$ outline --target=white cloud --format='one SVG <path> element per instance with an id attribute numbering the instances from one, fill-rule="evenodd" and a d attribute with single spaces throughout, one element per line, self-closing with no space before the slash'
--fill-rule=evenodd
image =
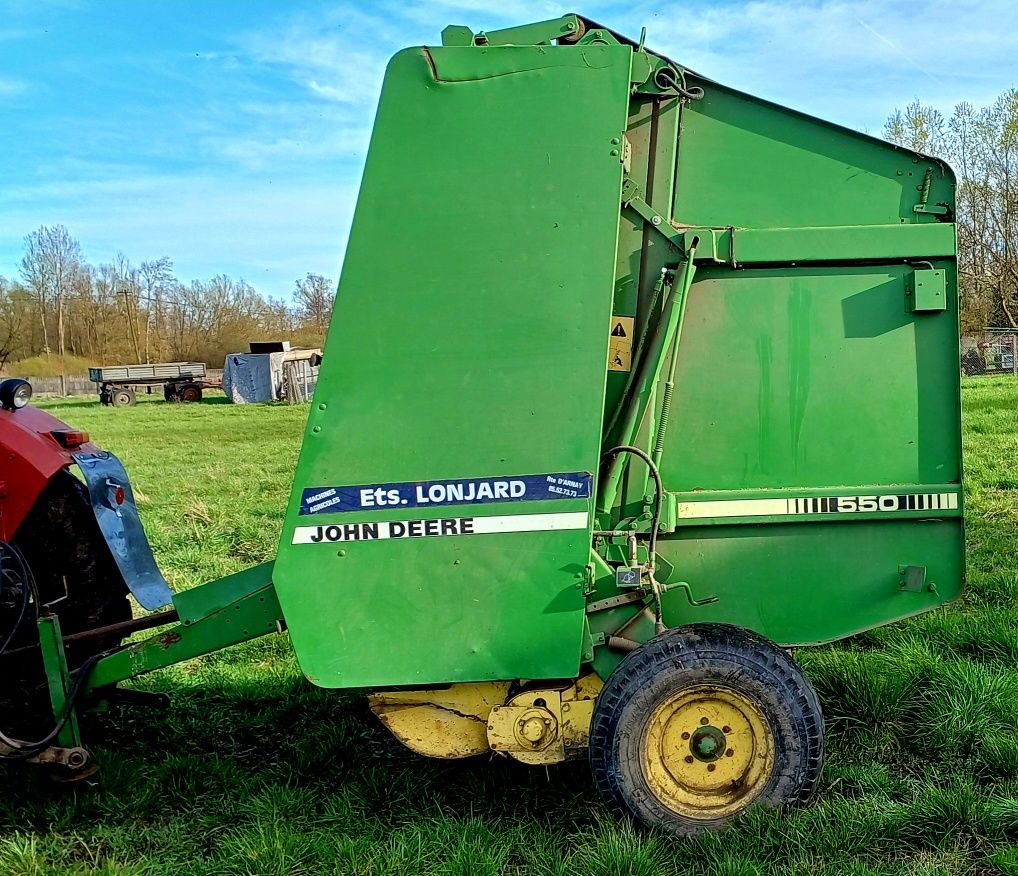
<path id="1" fill-rule="evenodd" d="M 702 1 L 685 4 L 678 16 L 672 3 L 644 2 L 625 10 L 618 6 L 606 8 L 612 24 L 632 34 L 642 25 L 648 26 L 648 46 L 717 81 L 844 123 L 878 131 L 889 112 L 917 97 L 947 109 L 963 98 L 985 103 L 1018 81 L 1018 9 L 1011 0 L 928 0 L 922 4 L 877 0 L 823 0 L 807 3 L 764 0 L 719 4 Z"/>
<path id="2" fill-rule="evenodd" d="M 138 61 L 139 79 L 151 89 L 152 104 L 127 119 L 114 112 L 87 117 L 72 113 L 54 120 L 49 153 L 37 155 L 37 182 L 24 172 L 0 188 L 0 275 L 15 270 L 24 234 L 41 224 L 65 223 L 95 262 L 124 249 L 135 260 L 168 254 L 184 280 L 226 271 L 277 295 L 288 293 L 294 279 L 312 270 L 335 276 L 342 255 L 382 77 L 388 57 L 404 46 L 439 43 L 441 29 L 450 22 L 487 30 L 558 16 L 562 6 L 541 0 L 437 0 L 388 3 L 277 7 L 276 20 L 235 36 L 232 46 L 173 65 L 161 57 Z M 582 6 L 585 15 L 635 38 L 646 24 L 648 47 L 725 84 L 834 120 L 878 133 L 888 113 L 916 98 L 948 110 L 961 99 L 984 104 L 1018 81 L 1018 6 L 1004 0 L 926 0 L 921 4 L 874 0 L 813 0 L 809 2 L 686 0 L 635 0 L 629 3 L 588 0 Z M 0 74 L 0 101 L 36 91 L 29 82 Z"/>
<path id="3" fill-rule="evenodd" d="M 0 77 L 0 99 L 5 98 L 13 98 L 23 96 L 29 89 L 29 85 L 26 81 L 14 78 Z"/>
<path id="4" fill-rule="evenodd" d="M 64 224 L 81 243 L 87 258 L 98 264 L 123 250 L 135 261 L 167 254 L 173 261 L 179 279 L 186 281 L 223 272 L 246 279 L 262 291 L 278 296 L 288 295 L 295 279 L 312 270 L 336 278 L 348 232 L 356 184 L 332 179 L 277 182 L 267 179 L 209 177 L 204 175 L 139 175 L 126 168 L 106 178 L 52 181 L 44 184 L 13 187 L 4 193 L 4 203 L 0 208 L 0 275 L 15 276 L 24 234 L 42 224 Z"/>

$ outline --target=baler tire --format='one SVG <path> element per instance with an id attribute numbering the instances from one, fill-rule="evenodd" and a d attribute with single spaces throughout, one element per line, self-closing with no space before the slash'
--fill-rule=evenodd
<path id="1" fill-rule="evenodd" d="M 597 700 L 590 733 L 589 753 L 594 782 L 613 811 L 678 836 L 691 836 L 723 827 L 754 805 L 790 808 L 807 804 L 813 795 L 821 773 L 824 751 L 824 725 L 818 698 L 810 682 L 789 655 L 767 639 L 742 628 L 720 624 L 699 624 L 668 630 L 626 656 L 607 681 Z M 744 734 L 724 736 L 709 766 L 702 749 L 692 750 L 698 734 L 716 730 L 703 715 L 727 700 L 733 704 L 730 714 L 746 717 L 745 728 L 758 727 L 760 738 L 747 748 Z M 745 771 L 727 784 L 711 785 L 742 762 L 734 754 L 746 759 Z M 700 785 L 682 783 L 688 773 Z"/>
<path id="2" fill-rule="evenodd" d="M 13 543 L 23 556 L 44 604 L 51 603 L 64 635 L 130 620 L 133 616 L 126 586 L 98 527 L 85 486 L 68 472 L 60 472 L 52 479 L 18 529 Z M 49 731 L 54 724 L 40 654 L 36 649 L 0 658 L 0 731 L 18 738 L 35 739 Z M 65 652 L 72 670 L 94 655 L 120 644 L 124 636 L 116 634 L 69 644 Z M 38 644 L 34 610 L 30 611 L 10 644 L 11 650 Z"/>

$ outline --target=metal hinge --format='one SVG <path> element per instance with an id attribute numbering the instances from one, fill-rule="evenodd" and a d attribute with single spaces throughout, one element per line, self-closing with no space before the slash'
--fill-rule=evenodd
<path id="1" fill-rule="evenodd" d="M 929 214 L 937 216 L 947 216 L 949 212 L 949 206 L 942 204 L 931 205 L 928 203 L 930 194 L 933 172 L 933 168 L 927 168 L 923 181 L 919 188 L 920 192 L 920 203 L 913 206 L 913 212 L 917 214 Z"/>

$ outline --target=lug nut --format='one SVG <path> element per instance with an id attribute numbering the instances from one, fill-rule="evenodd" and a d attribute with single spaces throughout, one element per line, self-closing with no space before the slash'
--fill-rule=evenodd
<path id="1" fill-rule="evenodd" d="M 732 757 L 734 754 L 734 749 L 730 748 L 724 753 L 728 757 Z"/>
<path id="2" fill-rule="evenodd" d="M 710 720 L 706 717 L 702 717 L 700 720 L 700 724 L 704 726 L 708 725 Z"/>
<path id="3" fill-rule="evenodd" d="M 690 738 L 690 733 L 686 732 L 681 733 L 681 738 L 684 740 L 689 740 Z"/>
<path id="4" fill-rule="evenodd" d="M 716 767 L 717 766 L 713 763 L 709 763 L 707 767 L 708 771 L 711 772 L 715 771 Z"/>
<path id="5" fill-rule="evenodd" d="M 692 755 L 687 755 L 684 759 L 687 764 L 689 764 L 693 763 L 694 759 Z"/>
<path id="6" fill-rule="evenodd" d="M 726 734 L 731 733 L 731 730 L 730 726 L 726 725 L 722 727 L 722 732 Z"/>

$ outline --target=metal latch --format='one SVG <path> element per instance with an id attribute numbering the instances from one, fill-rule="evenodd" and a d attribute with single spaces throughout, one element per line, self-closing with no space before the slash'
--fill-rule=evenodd
<path id="1" fill-rule="evenodd" d="M 642 191 L 639 185 L 629 177 L 624 176 L 621 194 L 622 206 L 631 208 L 643 219 L 670 241 L 684 252 L 682 233 L 673 228 L 665 216 L 658 212 L 644 199 Z"/>
<path id="2" fill-rule="evenodd" d="M 899 575 L 899 589 L 903 591 L 918 592 L 928 591 L 931 592 L 936 592 L 936 584 L 932 583 L 926 584 L 927 571 L 926 567 L 914 565 L 902 565 L 898 567 Z"/>

